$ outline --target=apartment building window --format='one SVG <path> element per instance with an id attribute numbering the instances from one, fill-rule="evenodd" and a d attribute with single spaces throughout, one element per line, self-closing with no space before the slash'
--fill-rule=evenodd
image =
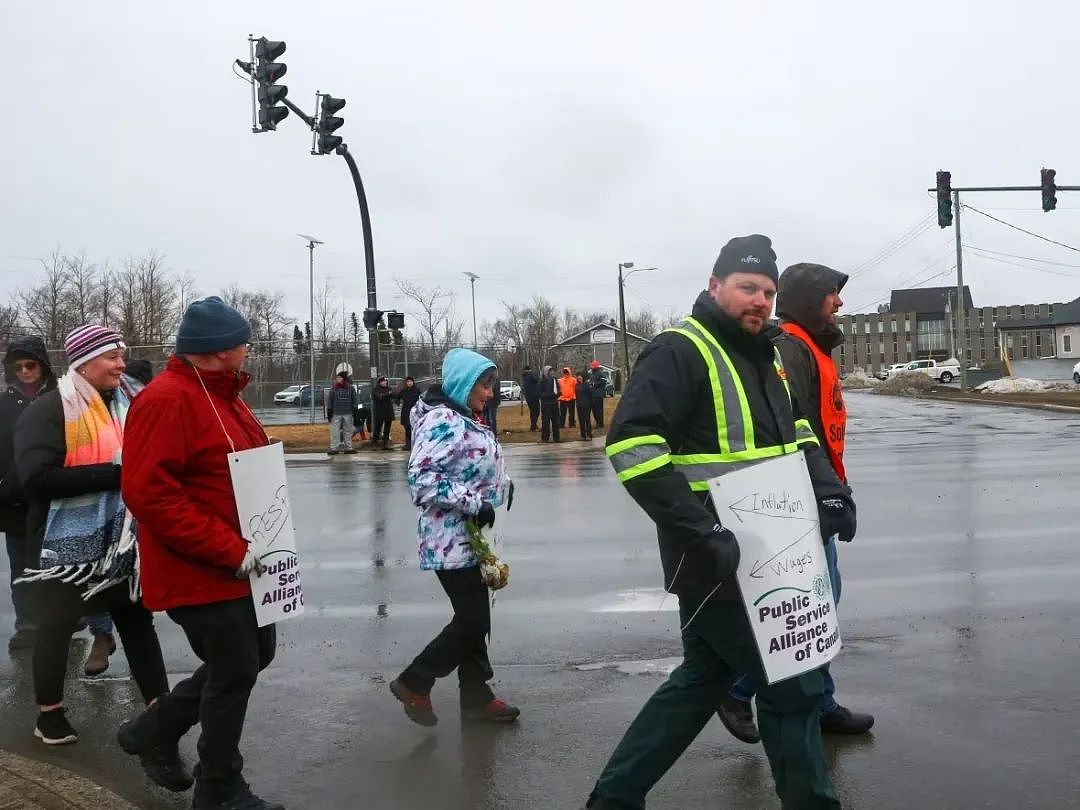
<path id="1" fill-rule="evenodd" d="M 1064 353 L 1068 354 L 1072 352 L 1071 345 L 1071 335 L 1064 335 L 1062 339 L 1062 345 Z"/>

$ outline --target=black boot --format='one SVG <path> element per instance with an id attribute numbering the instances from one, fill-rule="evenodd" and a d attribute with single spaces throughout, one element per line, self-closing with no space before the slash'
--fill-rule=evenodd
<path id="1" fill-rule="evenodd" d="M 201 780 L 196 784 L 194 795 L 193 810 L 285 810 L 284 805 L 264 800 L 254 794 L 247 783 L 239 777 L 235 784 L 226 788 L 210 785 L 206 782 Z"/>
<path id="2" fill-rule="evenodd" d="M 121 725 L 117 737 L 120 746 L 128 755 L 138 756 L 146 774 L 156 784 L 171 791 L 180 792 L 188 790 L 193 784 L 193 776 L 180 756 L 176 741 L 170 742 L 161 740 L 159 716 L 159 704 L 149 707 L 136 718 Z"/>
<path id="3" fill-rule="evenodd" d="M 760 735 L 754 721 L 753 711 L 750 703 L 736 699 L 728 693 L 724 697 L 720 705 L 717 709 L 717 713 L 726 729 L 737 739 L 748 744 L 755 744 L 760 742 Z"/>
<path id="4" fill-rule="evenodd" d="M 855 712 L 842 706 L 838 705 L 833 710 L 822 714 L 820 718 L 821 733 L 832 734 L 859 735 L 867 733 L 874 726 L 875 719 L 873 715 Z"/>

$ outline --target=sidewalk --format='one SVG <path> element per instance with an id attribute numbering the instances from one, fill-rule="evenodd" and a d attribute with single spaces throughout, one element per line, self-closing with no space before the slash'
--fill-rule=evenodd
<path id="1" fill-rule="evenodd" d="M 138 810 L 133 805 L 87 779 L 53 765 L 28 759 L 6 751 L 0 751 L 0 810 L 74 810 L 84 808 L 96 810 Z"/>

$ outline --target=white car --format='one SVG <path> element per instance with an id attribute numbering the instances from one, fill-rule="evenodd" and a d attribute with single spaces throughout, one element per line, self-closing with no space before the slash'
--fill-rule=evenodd
<path id="1" fill-rule="evenodd" d="M 303 386 L 299 385 L 294 385 L 275 393 L 274 398 L 275 404 L 283 405 L 288 404 L 297 404 L 301 395 L 301 390 Z"/>
<path id="2" fill-rule="evenodd" d="M 522 396 L 520 385 L 512 381 L 506 380 L 500 382 L 500 399 L 506 401 L 514 401 L 521 400 Z"/>
<path id="3" fill-rule="evenodd" d="M 878 379 L 885 380 L 890 376 L 900 371 L 904 370 L 908 367 L 908 363 L 901 363 L 897 364 L 893 364 L 886 369 L 879 370 L 875 375 Z"/>
<path id="4" fill-rule="evenodd" d="M 1072 378 L 1075 384 L 1080 385 L 1080 362 L 1073 366 L 1072 374 Z"/>

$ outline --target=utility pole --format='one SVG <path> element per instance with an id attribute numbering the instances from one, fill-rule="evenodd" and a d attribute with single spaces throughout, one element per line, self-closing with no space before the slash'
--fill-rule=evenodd
<path id="1" fill-rule="evenodd" d="M 302 234 L 296 234 L 308 242 L 309 256 L 309 300 L 311 332 L 309 338 L 310 388 L 311 401 L 310 408 L 310 423 L 315 424 L 315 401 L 316 397 L 315 380 L 315 362 L 314 339 L 315 332 L 314 311 L 314 247 L 325 243 L 314 237 Z"/>
<path id="2" fill-rule="evenodd" d="M 956 247 L 957 288 L 956 327 L 957 358 L 960 364 L 960 391 L 967 391 L 967 368 L 968 364 L 965 358 L 965 322 L 966 306 L 964 298 L 964 285 L 963 281 L 961 227 L 960 223 L 961 215 L 960 190 L 953 190 L 954 223 Z"/>
<path id="3" fill-rule="evenodd" d="M 624 291 L 624 283 L 623 268 L 633 268 L 634 262 L 620 262 L 618 265 L 618 302 L 619 308 L 620 328 L 624 351 L 624 378 L 622 382 L 623 391 L 629 379 L 630 371 L 628 348 L 628 341 L 626 333 L 626 321 Z"/>
<path id="4" fill-rule="evenodd" d="M 467 271 L 462 272 L 470 281 L 471 287 L 472 309 L 473 335 L 473 350 L 477 351 L 477 324 L 476 317 L 475 294 L 475 282 L 479 277 L 477 274 Z"/>

